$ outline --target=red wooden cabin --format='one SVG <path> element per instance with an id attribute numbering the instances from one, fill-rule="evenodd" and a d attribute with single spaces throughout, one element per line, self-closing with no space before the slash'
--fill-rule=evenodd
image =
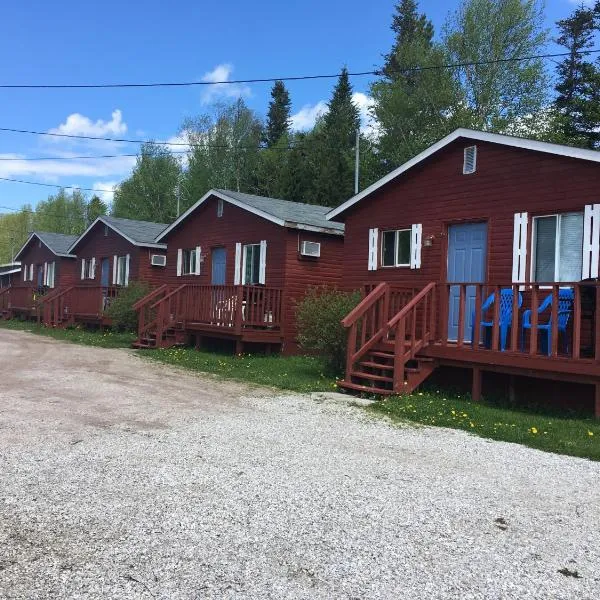
<path id="1" fill-rule="evenodd" d="M 183 214 L 157 238 L 158 242 L 168 242 L 166 282 L 137 305 L 140 314 L 138 347 L 166 346 L 185 339 L 200 343 L 205 337 L 233 340 L 239 353 L 246 344 L 256 343 L 281 348 L 289 354 L 297 349 L 294 310 L 294 300 L 301 298 L 309 285 L 325 285 L 336 286 L 340 283 L 343 248 L 343 225 L 327 221 L 325 215 L 328 208 L 216 189 L 210 191 Z"/>
<path id="2" fill-rule="evenodd" d="M 598 284 L 600 225 L 600 153 L 508 136 L 459 129 L 329 213 L 328 218 L 346 223 L 343 284 L 349 289 L 366 288 L 365 300 L 343 321 L 349 332 L 347 371 L 343 386 L 354 390 L 387 393 L 411 392 L 439 366 L 463 367 L 472 370 L 472 394 L 476 400 L 481 393 L 482 373 L 506 373 L 512 383 L 523 376 L 572 382 L 566 393 L 577 394 L 586 386 L 600 416 L 600 291 Z"/>
<path id="3" fill-rule="evenodd" d="M 53 293 L 56 287 L 69 284 L 74 280 L 75 272 L 75 256 L 70 253 L 69 249 L 77 236 L 43 232 L 33 232 L 14 258 L 21 262 L 19 278 L 13 275 L 10 287 L 0 290 L 0 312 L 6 317 L 33 317 L 37 315 L 40 302 L 44 297 Z"/>
<path id="4" fill-rule="evenodd" d="M 154 286 L 162 282 L 165 271 L 166 244 L 154 242 L 157 235 L 165 229 L 165 224 L 102 216 L 96 219 L 83 234 L 75 239 L 69 248 L 69 252 L 77 255 L 75 277 L 43 300 L 43 319 L 45 324 L 59 326 L 74 322 L 93 324 L 110 324 L 105 312 L 112 299 L 133 281 L 144 281 Z"/>

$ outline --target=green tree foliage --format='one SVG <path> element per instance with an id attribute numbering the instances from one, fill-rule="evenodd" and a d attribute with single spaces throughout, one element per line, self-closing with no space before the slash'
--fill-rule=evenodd
<path id="1" fill-rule="evenodd" d="M 265 141 L 268 147 L 276 145 L 283 137 L 288 135 L 290 130 L 291 102 L 289 93 L 285 87 L 283 81 L 276 81 L 273 86 L 271 93 L 271 99 L 267 116 L 267 121 L 265 129 Z"/>
<path id="2" fill-rule="evenodd" d="M 96 220 L 100 216 L 108 214 L 108 206 L 101 198 L 94 194 L 90 200 L 87 205 L 86 218 L 86 224 L 88 226 Z"/>
<path id="3" fill-rule="evenodd" d="M 600 73 L 597 65 L 588 59 L 585 51 L 592 49 L 594 45 L 594 37 L 597 30 L 600 7 L 600 2 L 593 8 L 582 6 L 576 8 L 568 18 L 558 21 L 559 36 L 556 41 L 570 54 L 558 65 L 555 106 L 563 114 L 562 129 L 567 142 L 594 149 L 600 143 Z"/>
<path id="4" fill-rule="evenodd" d="M 296 315 L 298 330 L 298 339 L 302 348 L 306 350 L 323 356 L 327 362 L 330 372 L 335 375 L 340 375 L 344 371 L 346 352 L 347 331 L 341 324 L 341 320 L 361 301 L 359 292 L 348 293 L 325 287 L 313 287 L 308 290 L 305 296 L 298 304 L 296 308 Z"/>
<path id="5" fill-rule="evenodd" d="M 33 218 L 33 211 L 29 205 L 25 205 L 20 211 L 14 213 L 0 214 L 0 265 L 12 261 L 15 255 L 20 249 L 26 240 L 32 228 Z"/>
<path id="6" fill-rule="evenodd" d="M 371 85 L 371 93 L 375 101 L 374 114 L 378 122 L 381 134 L 378 143 L 380 160 L 385 173 L 401 164 L 460 125 L 463 105 L 461 89 L 448 69 L 439 68 L 449 61 L 446 50 L 434 40 L 434 27 L 424 14 L 419 14 L 416 0 L 402 0 L 397 4 L 391 27 L 396 37 L 391 52 L 384 56 L 385 62 L 382 69 L 383 77 Z"/>
<path id="7" fill-rule="evenodd" d="M 151 286 L 145 282 L 131 281 L 127 287 L 123 288 L 117 297 L 111 303 L 106 312 L 111 319 L 113 329 L 120 331 L 136 331 L 138 323 L 138 313 L 133 309 L 133 305 L 145 296 L 151 291 Z"/>
<path id="8" fill-rule="evenodd" d="M 131 176 L 120 184 L 115 192 L 112 208 L 113 216 L 140 220 L 167 223 L 175 219 L 177 210 L 177 190 L 181 175 L 181 165 L 175 156 L 166 148 L 150 142 L 142 145 L 141 150 Z"/>
<path id="9" fill-rule="evenodd" d="M 514 121 L 538 112 L 547 100 L 546 93 L 548 80 L 542 59 L 516 60 L 513 59 L 542 54 L 548 37 L 542 26 L 544 18 L 541 0 L 464 0 L 445 28 L 444 40 L 451 63 L 467 65 L 452 70 L 456 80 L 462 90 L 468 114 L 467 125 L 479 129 L 494 131 L 502 131 Z"/>
<path id="10" fill-rule="evenodd" d="M 37 230 L 74 235 L 82 233 L 87 225 L 87 201 L 85 195 L 79 190 L 73 190 L 72 193 L 62 189 L 55 195 L 49 196 L 47 200 L 39 203 L 36 207 L 33 217 L 33 229 Z"/>
<path id="11" fill-rule="evenodd" d="M 188 167 L 183 179 L 182 191 L 187 205 L 191 205 L 212 188 L 223 188 L 251 193 L 257 191 L 257 176 L 261 141 L 263 137 L 263 123 L 241 98 L 234 103 L 217 105 L 212 113 L 188 120 L 184 123 L 182 131 L 194 147 L 190 153 Z"/>

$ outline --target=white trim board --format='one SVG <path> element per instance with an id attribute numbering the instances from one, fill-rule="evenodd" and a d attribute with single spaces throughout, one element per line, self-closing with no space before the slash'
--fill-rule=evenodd
<path id="1" fill-rule="evenodd" d="M 161 249 L 165 249 L 167 248 L 166 244 L 152 243 L 151 242 L 145 243 L 140 243 L 135 241 L 106 220 L 100 215 L 77 239 L 68 250 L 71 251 L 79 244 L 98 222 L 100 222 L 109 227 L 116 233 L 133 245 L 139 247 L 145 247 Z"/>
<path id="2" fill-rule="evenodd" d="M 45 243 L 43 239 L 39 237 L 39 235 L 35 232 L 33 232 L 15 256 L 15 258 L 19 257 L 26 247 L 34 237 L 38 239 L 41 243 L 43 243 L 49 251 L 56 256 L 60 257 L 71 258 L 76 258 L 76 256 L 72 254 L 67 254 L 57 253 Z"/>
<path id="3" fill-rule="evenodd" d="M 391 181 L 456 140 L 460 138 L 498 144 L 523 149 L 552 154 L 565 157 L 596 162 L 600 162 L 600 152 L 595 151 L 511 136 L 461 128 L 459 128 L 411 159 L 376 182 L 328 213 L 325 218 L 332 220 L 360 201 Z"/>
<path id="4" fill-rule="evenodd" d="M 316 232 L 338 235 L 343 236 L 344 234 L 343 230 L 333 229 L 288 221 L 281 219 L 229 196 L 215 189 L 211 189 L 199 200 L 189 208 L 175 221 L 160 234 L 155 241 L 158 242 L 161 240 L 199 207 L 213 196 L 239 208 L 263 218 L 280 226 L 289 228 L 293 228 Z"/>

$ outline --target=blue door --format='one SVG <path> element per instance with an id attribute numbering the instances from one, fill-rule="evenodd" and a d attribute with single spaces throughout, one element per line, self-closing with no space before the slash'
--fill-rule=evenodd
<path id="1" fill-rule="evenodd" d="M 487 223 L 470 223 L 450 226 L 448 232 L 448 282 L 475 283 L 485 282 L 487 239 Z M 450 290 L 448 324 L 448 340 L 456 340 L 458 336 L 459 302 L 460 288 L 453 286 Z M 464 341 L 470 341 L 472 337 L 472 316 L 475 306 L 475 286 L 468 286 L 466 290 L 466 304 L 464 314 Z"/>
<path id="2" fill-rule="evenodd" d="M 212 285 L 225 285 L 226 281 L 226 249 L 221 247 L 212 249 L 211 255 L 212 269 Z"/>
<path id="3" fill-rule="evenodd" d="M 110 263 L 109 258 L 102 258 L 101 265 L 101 286 L 105 288 L 109 287 L 109 271 Z"/>

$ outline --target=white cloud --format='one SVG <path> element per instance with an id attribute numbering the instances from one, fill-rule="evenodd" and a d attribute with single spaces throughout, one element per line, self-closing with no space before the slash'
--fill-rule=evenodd
<path id="1" fill-rule="evenodd" d="M 291 129 L 300 131 L 311 129 L 315 124 L 318 118 L 327 112 L 328 109 L 326 101 L 321 100 L 317 104 L 313 105 L 308 104 L 303 106 L 299 111 L 291 116 Z"/>
<path id="2" fill-rule="evenodd" d="M 292 129 L 301 131 L 311 129 L 315 124 L 318 118 L 327 113 L 328 109 L 327 103 L 323 100 L 313 105 L 308 104 L 304 106 L 296 113 L 291 116 L 291 125 Z M 373 98 L 361 92 L 355 92 L 351 98 L 359 110 L 361 121 L 361 130 L 365 135 L 378 136 L 378 125 L 371 111 L 375 102 Z"/>
<path id="3" fill-rule="evenodd" d="M 68 116 L 65 122 L 60 124 L 57 128 L 50 129 L 48 133 L 57 133 L 71 135 L 97 136 L 96 137 L 121 135 L 127 133 L 127 124 L 123 121 L 121 109 L 115 109 L 111 115 L 111 119 L 107 121 L 100 119 L 93 121 L 90 118 L 79 113 L 74 113 Z"/>
<path id="4" fill-rule="evenodd" d="M 233 65 L 224 63 L 218 65 L 211 71 L 204 74 L 202 81 L 214 83 L 212 85 L 206 86 L 202 95 L 202 103 L 208 104 L 220 98 L 232 98 L 247 97 L 251 96 L 251 89 L 247 86 L 242 84 L 222 83 L 230 80 L 233 69 Z"/>
<path id="5" fill-rule="evenodd" d="M 98 181 L 93 183 L 91 187 L 95 189 L 102 190 L 111 190 L 109 191 L 103 191 L 91 192 L 99 197 L 103 201 L 109 205 L 113 203 L 114 193 L 115 188 L 119 185 L 120 181 Z"/>

